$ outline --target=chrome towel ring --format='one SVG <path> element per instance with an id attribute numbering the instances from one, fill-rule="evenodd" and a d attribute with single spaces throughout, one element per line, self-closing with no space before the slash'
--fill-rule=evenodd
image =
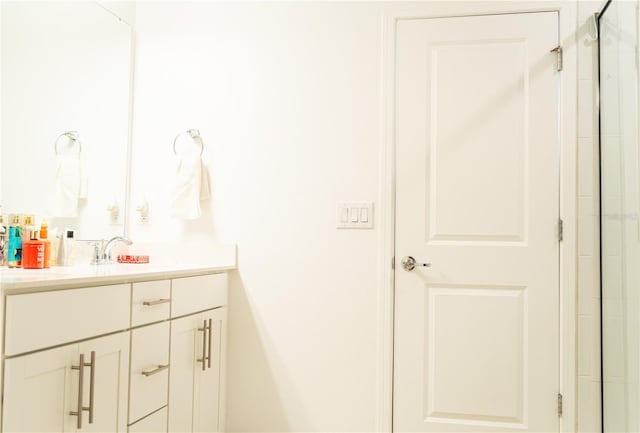
<path id="1" fill-rule="evenodd" d="M 54 142 L 54 151 L 56 155 L 60 155 L 59 147 L 61 138 L 66 137 L 70 143 L 70 148 L 74 144 L 78 144 L 78 155 L 82 154 L 82 145 L 77 131 L 66 131 L 59 135 Z"/>
<path id="2" fill-rule="evenodd" d="M 179 138 L 184 134 L 188 134 L 192 139 L 194 143 L 200 145 L 200 156 L 202 156 L 204 148 L 202 139 L 200 135 L 200 131 L 196 129 L 188 129 L 188 130 L 181 132 L 174 138 L 173 145 L 173 151 L 175 155 L 178 155 L 176 148 L 176 144 Z"/>

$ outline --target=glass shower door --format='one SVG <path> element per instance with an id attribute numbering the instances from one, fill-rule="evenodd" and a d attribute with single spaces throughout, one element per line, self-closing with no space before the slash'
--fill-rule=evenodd
<path id="1" fill-rule="evenodd" d="M 638 1 L 611 0 L 599 16 L 600 132 L 601 221 L 602 379 L 603 432 L 640 432 L 640 197 L 640 157 L 638 149 Z"/>

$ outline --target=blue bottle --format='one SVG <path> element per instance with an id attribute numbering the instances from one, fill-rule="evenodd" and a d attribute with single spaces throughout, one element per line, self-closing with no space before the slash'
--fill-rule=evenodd
<path id="1" fill-rule="evenodd" d="M 12 215 L 10 218 L 10 223 L 7 244 L 7 264 L 9 268 L 16 268 L 21 267 L 22 261 L 22 231 L 20 215 Z"/>

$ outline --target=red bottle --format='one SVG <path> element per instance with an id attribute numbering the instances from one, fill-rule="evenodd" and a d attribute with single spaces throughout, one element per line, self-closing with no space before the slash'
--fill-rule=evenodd
<path id="1" fill-rule="evenodd" d="M 30 239 L 23 243 L 22 258 L 22 265 L 23 269 L 40 269 L 44 268 L 45 254 L 45 243 L 41 240 L 38 239 L 39 231 L 33 229 L 30 234 Z"/>

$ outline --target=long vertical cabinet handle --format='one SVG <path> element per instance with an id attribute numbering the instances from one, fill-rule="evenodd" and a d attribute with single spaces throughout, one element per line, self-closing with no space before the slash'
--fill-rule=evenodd
<path id="1" fill-rule="evenodd" d="M 207 358 L 208 362 L 208 367 L 210 370 L 211 366 L 211 362 L 212 342 L 212 320 L 210 317 L 208 320 L 208 334 L 209 332 L 208 339 L 208 354 Z"/>
<path id="2" fill-rule="evenodd" d="M 203 332 L 202 351 L 202 358 L 198 359 L 197 358 L 197 362 L 202 362 L 202 371 L 205 371 L 206 367 L 207 353 L 207 323 L 206 318 L 203 322 L 203 327 L 201 328 L 197 328 L 198 330 Z"/>
<path id="3" fill-rule="evenodd" d="M 91 369 L 90 372 L 90 387 L 89 406 L 88 411 L 89 409 L 89 424 L 92 424 L 94 419 L 94 393 L 95 395 L 94 388 L 95 381 L 96 361 L 96 352 L 91 350 L 91 361 L 89 365 Z"/>
<path id="4" fill-rule="evenodd" d="M 68 413 L 73 416 L 77 416 L 77 428 L 80 429 L 82 428 L 83 397 L 84 373 L 84 354 L 79 354 L 79 366 L 71 366 L 72 370 L 79 370 L 78 388 L 78 392 L 77 411 L 72 411 Z"/>
<path id="5" fill-rule="evenodd" d="M 85 357 L 84 353 L 79 355 L 79 366 L 71 366 L 72 370 L 79 370 L 77 411 L 73 411 L 69 412 L 70 415 L 78 417 L 77 422 L 77 428 L 82 429 L 82 411 L 89 411 L 89 424 L 92 424 L 94 419 L 94 400 L 95 368 L 95 351 L 91 351 L 91 360 L 89 364 L 84 362 Z M 87 407 L 83 406 L 84 369 L 86 367 L 91 367 L 90 374 L 89 406 Z"/>

